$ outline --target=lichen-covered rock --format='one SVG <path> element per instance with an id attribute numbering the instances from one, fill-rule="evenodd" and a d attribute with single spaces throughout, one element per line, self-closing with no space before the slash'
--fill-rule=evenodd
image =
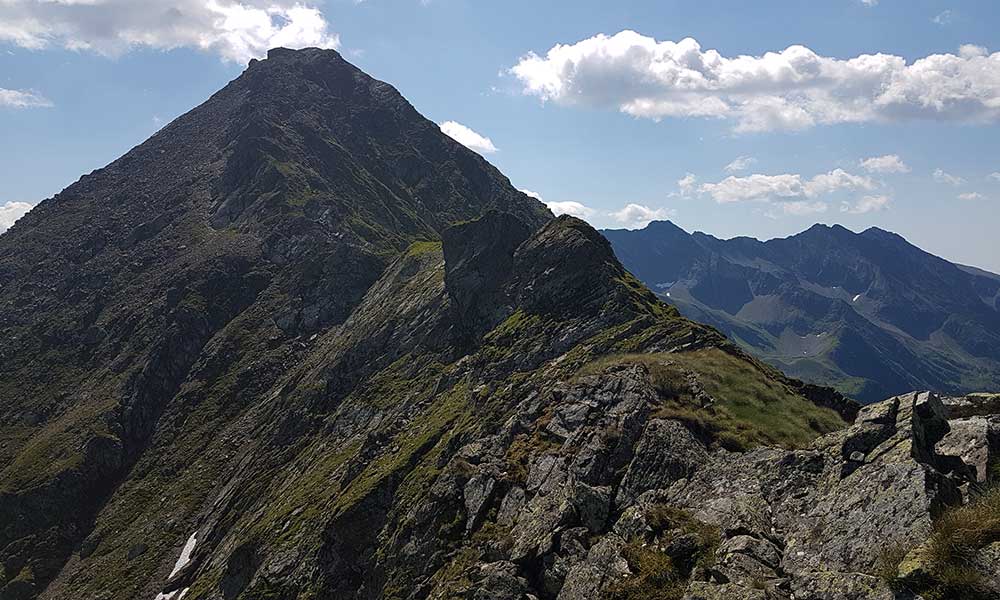
<path id="1" fill-rule="evenodd" d="M 705 468 L 711 460 L 710 455 L 702 444 L 696 440 L 689 430 L 677 421 L 654 419 L 648 422 L 635 449 L 634 457 L 628 467 L 619 489 L 617 499 L 618 505 L 626 505 L 632 502 L 645 491 L 669 487 L 673 482 L 691 477 L 698 469 Z"/>
<path id="2" fill-rule="evenodd" d="M 975 471 L 975 481 L 984 484 L 1000 462 L 1000 417 L 974 416 L 949 420 L 950 431 L 935 445 L 935 450 L 939 455 L 957 458 Z"/>

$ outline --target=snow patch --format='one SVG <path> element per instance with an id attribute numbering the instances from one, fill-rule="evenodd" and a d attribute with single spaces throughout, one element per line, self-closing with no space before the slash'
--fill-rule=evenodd
<path id="1" fill-rule="evenodd" d="M 173 569 L 168 577 L 168 579 L 173 577 L 190 562 L 191 556 L 196 545 L 197 541 L 197 531 L 192 533 L 182 550 L 180 555 Z M 167 597 L 163 600 L 173 600 L 171 595 Z"/>
<path id="2" fill-rule="evenodd" d="M 175 590 L 168 593 L 159 593 L 153 600 L 182 600 L 190 588 L 189 587 L 179 591 Z"/>

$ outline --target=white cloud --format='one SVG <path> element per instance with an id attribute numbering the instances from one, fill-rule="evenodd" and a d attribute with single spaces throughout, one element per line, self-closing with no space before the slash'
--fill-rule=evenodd
<path id="1" fill-rule="evenodd" d="M 879 0 L 860 0 L 862 4 L 863 4 L 870 7 L 878 5 Z"/>
<path id="2" fill-rule="evenodd" d="M 972 201 L 984 199 L 983 195 L 977 192 L 969 192 L 965 193 L 959 194 L 958 199 L 965 201 Z"/>
<path id="3" fill-rule="evenodd" d="M 952 175 L 939 168 L 934 171 L 932 175 L 934 180 L 939 183 L 957 186 L 965 184 L 965 179 L 961 177 Z"/>
<path id="4" fill-rule="evenodd" d="M 482 153 L 493 153 L 498 151 L 490 138 L 486 137 L 463 125 L 454 121 L 447 121 L 440 124 L 440 129 L 444 133 L 470 149 Z"/>
<path id="5" fill-rule="evenodd" d="M 542 202 L 556 215 L 568 214 L 581 219 L 586 219 L 595 214 L 595 210 L 581 203 L 573 201 L 553 202 L 546 202 L 539 193 L 525 189 L 520 189 L 521 192 Z"/>
<path id="6" fill-rule="evenodd" d="M 830 193 L 840 190 L 873 190 L 876 186 L 875 182 L 868 177 L 850 174 L 839 168 L 827 173 L 817 175 L 804 184 L 805 194 L 812 197 Z"/>
<path id="7" fill-rule="evenodd" d="M 805 181 L 800 174 L 765 175 L 755 174 L 743 177 L 731 176 L 717 183 L 706 183 L 699 187 L 699 191 L 708 195 L 719 203 L 725 203 L 758 200 L 771 200 L 813 198 L 841 190 L 873 190 L 876 186 L 875 182 L 867 177 L 851 174 L 841 169 L 836 169 L 827 173 L 817 175 Z"/>
<path id="8" fill-rule="evenodd" d="M 907 173 L 911 170 L 909 166 L 904 163 L 898 155 L 892 154 L 864 159 L 860 161 L 860 166 L 865 170 L 871 173 L 880 173 L 884 174 L 893 173 Z"/>
<path id="9" fill-rule="evenodd" d="M 840 168 L 806 179 L 797 174 L 730 176 L 716 183 L 705 183 L 698 187 L 698 192 L 707 196 L 721 204 L 752 201 L 768 203 L 772 206 L 764 215 L 774 218 L 784 215 L 801 216 L 825 212 L 830 207 L 823 197 L 840 192 L 860 192 L 873 190 L 878 186 L 871 178 L 849 173 Z M 843 205 L 854 211 L 869 212 L 880 201 L 878 196 L 866 196 L 854 203 L 845 200 Z"/>
<path id="10" fill-rule="evenodd" d="M 14 224 L 18 219 L 26 214 L 34 206 L 24 202 L 7 202 L 4 204 L 0 205 L 0 233 L 4 232 Z"/>
<path id="11" fill-rule="evenodd" d="M 965 44 L 960 46 L 959 51 L 959 55 L 965 58 L 971 58 L 987 56 L 988 52 L 987 48 L 973 44 Z"/>
<path id="12" fill-rule="evenodd" d="M 841 205 L 841 211 L 852 214 L 862 214 L 884 210 L 888 207 L 891 201 L 890 197 L 885 195 L 866 195 L 859 200 L 853 203 L 844 201 Z"/>
<path id="13" fill-rule="evenodd" d="M 6 89 L 0 87 L 0 107 L 21 108 L 46 107 L 51 107 L 53 103 L 36 92 L 30 91 Z M 1 23 L 0 27 L 4 27 Z"/>
<path id="14" fill-rule="evenodd" d="M 596 213 L 593 209 L 575 201 L 557 202 L 547 202 L 545 203 L 552 212 L 556 215 L 568 214 L 581 219 L 586 219 Z"/>
<path id="15" fill-rule="evenodd" d="M 279 47 L 301 48 L 311 46 L 334 48 L 339 47 L 339 37 L 329 30 L 329 25 L 321 11 L 298 0 L 75 0 L 0 0 L 0 40 L 31 49 L 58 47 L 74 50 L 86 50 L 113 56 L 137 47 L 165 50 L 188 47 L 216 53 L 226 60 L 240 62 L 264 56 L 269 48 Z"/>
<path id="16" fill-rule="evenodd" d="M 699 188 L 700 192 L 707 194 L 719 203 L 726 203 L 753 200 L 765 200 L 771 198 L 791 198 L 805 196 L 805 189 L 800 175 L 794 174 L 770 175 L 754 174 L 744 177 L 731 176 L 717 183 L 705 183 Z"/>
<path id="17" fill-rule="evenodd" d="M 610 213 L 610 216 L 627 228 L 634 229 L 640 229 L 646 227 L 651 221 L 667 219 L 675 213 L 671 209 L 659 208 L 654 209 L 644 205 L 630 203 L 617 212 Z"/>
<path id="18" fill-rule="evenodd" d="M 687 173 L 684 177 L 678 180 L 677 183 L 681 195 L 686 196 L 690 195 L 695 190 L 695 186 L 697 179 L 695 175 L 691 173 Z"/>
<path id="19" fill-rule="evenodd" d="M 756 159 L 749 156 L 740 156 L 735 159 L 724 167 L 725 171 L 730 172 L 730 173 L 743 171 L 749 168 L 752 164 L 756 163 Z"/>
<path id="20" fill-rule="evenodd" d="M 992 172 L 988 177 L 997 181 L 1000 181 L 1000 172 Z"/>
<path id="21" fill-rule="evenodd" d="M 509 70 L 520 82 L 525 93 L 559 105 L 613 108 L 630 115 L 650 119 L 697 117 L 732 120 L 737 131 L 800 129 L 822 124 L 901 121 L 911 119 L 972 122 L 1000 121 L 1000 53 L 932 54 L 908 64 L 903 57 L 886 54 L 862 55 L 847 59 L 820 56 L 808 48 L 798 45 L 759 56 L 724 56 L 715 50 L 704 50 L 696 40 L 660 41 L 629 30 L 610 36 L 600 34 L 573 44 L 554 46 L 542 56 L 530 52 Z"/>
<path id="22" fill-rule="evenodd" d="M 931 19 L 932 22 L 939 25 L 946 25 L 950 24 L 953 20 L 953 12 L 950 10 L 944 10 Z"/>

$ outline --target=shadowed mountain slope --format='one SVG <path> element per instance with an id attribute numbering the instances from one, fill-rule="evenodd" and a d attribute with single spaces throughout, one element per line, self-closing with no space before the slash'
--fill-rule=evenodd
<path id="1" fill-rule="evenodd" d="M 983 271 L 956 265 L 922 251 L 895 234 L 875 228 L 856 234 L 842 227 L 817 225 L 793 237 L 762 242 L 749 238 L 721 240 L 702 233 L 689 234 L 669 222 L 655 222 L 640 231 L 613 230 L 604 232 L 627 268 L 691 318 L 714 325 L 754 353 L 791 374 L 810 381 L 833 386 L 867 403 L 912 389 L 935 389 L 954 394 L 1000 387 L 1000 277 Z"/>

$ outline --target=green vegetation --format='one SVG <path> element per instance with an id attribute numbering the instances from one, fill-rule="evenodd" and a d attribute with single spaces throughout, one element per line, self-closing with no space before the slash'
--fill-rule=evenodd
<path id="1" fill-rule="evenodd" d="M 628 271 L 624 271 L 622 275 L 615 280 L 629 291 L 629 297 L 632 307 L 640 313 L 648 313 L 658 317 L 666 317 L 675 318 L 681 316 L 677 308 L 662 301 L 638 279 Z"/>
<path id="2" fill-rule="evenodd" d="M 111 410 L 114 402 L 106 401 L 87 404 L 78 404 L 59 417 L 37 429 L 27 431 L 23 428 L 5 430 L 3 437 L 24 440 L 16 456 L 0 471 L 0 491 L 14 492 L 26 489 L 50 479 L 57 474 L 80 467 L 84 460 L 82 447 L 89 439 L 108 434 L 106 423 L 100 417 L 103 412 Z"/>
<path id="3" fill-rule="evenodd" d="M 577 376 L 599 373 L 612 366 L 623 364 L 642 364 L 648 369 L 653 383 L 661 397 L 661 404 L 655 413 L 657 417 L 679 420 L 704 439 L 732 450 L 741 450 L 763 445 L 774 445 L 789 448 L 804 447 L 817 437 L 844 426 L 843 420 L 832 410 L 817 406 L 793 392 L 756 365 L 716 347 L 688 352 L 661 354 L 628 354 L 605 356 L 589 363 L 578 372 Z M 694 396 L 689 378 L 694 378 L 715 402 L 703 407 Z"/>
<path id="4" fill-rule="evenodd" d="M 685 511 L 664 505 L 655 505 L 646 515 L 646 521 L 652 531 L 652 539 L 635 538 L 629 541 L 622 553 L 633 575 L 609 587 L 606 593 L 607 600 L 679 600 L 684 594 L 693 569 L 709 567 L 714 563 L 715 552 L 720 542 L 720 533 L 717 527 L 698 521 Z M 682 537 L 695 543 L 673 544 Z"/>
<path id="5" fill-rule="evenodd" d="M 894 588 L 916 593 L 926 600 L 949 600 L 959 598 L 966 600 L 987 600 L 995 597 L 994 592 L 988 589 L 983 578 L 983 569 L 976 566 L 977 555 L 985 548 L 1000 541 L 1000 485 L 993 484 L 965 505 L 947 510 L 935 520 L 931 535 L 924 543 L 905 553 L 900 550 L 885 554 L 879 566 L 880 575 Z"/>
<path id="6" fill-rule="evenodd" d="M 407 256 L 410 257 L 423 256 L 423 255 L 441 251 L 442 247 L 442 243 L 439 241 L 432 241 L 420 240 L 411 244 L 407 251 Z"/>
<path id="7" fill-rule="evenodd" d="M 453 598 L 465 598 L 463 592 L 469 588 L 472 582 L 470 573 L 479 566 L 479 561 L 482 556 L 482 552 L 476 548 L 464 547 L 456 552 L 447 563 L 432 576 L 431 580 L 437 593 L 433 597 L 442 599 Z"/>
<path id="8" fill-rule="evenodd" d="M 458 421 L 463 417 L 469 417 L 468 390 L 466 384 L 459 384 L 438 398 L 433 406 L 416 418 L 392 441 L 399 449 L 393 452 L 383 454 L 373 461 L 338 495 L 332 512 L 342 514 L 359 502 L 390 476 L 403 473 L 408 479 L 417 478 L 430 482 L 436 472 L 421 475 L 416 467 L 425 454 L 437 445 L 445 434 L 454 435 L 455 430 L 462 429 Z M 400 493 L 400 500 L 406 500 L 406 494 Z M 400 492 L 404 492 L 405 486 L 401 486 Z"/>
<path id="9" fill-rule="evenodd" d="M 528 464 L 531 458 L 547 452 L 554 452 L 560 447 L 559 443 L 549 437 L 545 432 L 545 428 L 552 418 L 554 410 L 551 406 L 534 424 L 530 434 L 525 433 L 517 434 L 507 450 L 508 476 L 511 481 L 523 484 L 527 481 L 528 471 Z"/>

